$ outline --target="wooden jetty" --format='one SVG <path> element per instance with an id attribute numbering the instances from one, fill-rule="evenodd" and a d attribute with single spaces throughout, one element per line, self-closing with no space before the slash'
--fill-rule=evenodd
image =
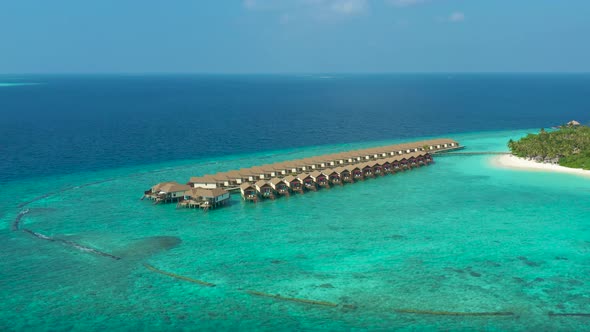
<path id="1" fill-rule="evenodd" d="M 434 162 L 433 154 L 446 154 L 463 148 L 459 143 L 451 139 L 436 139 L 430 140 L 356 150 L 275 163 L 190 178 L 189 182 L 185 185 L 174 182 L 165 182 L 156 185 L 144 193 L 144 198 L 153 199 L 155 203 L 177 202 L 179 207 L 210 209 L 229 203 L 230 192 L 239 191 L 244 200 L 256 202 L 262 199 L 274 199 L 281 196 L 288 196 L 294 193 L 303 193 L 333 186 L 346 184 L 396 173 L 428 165 Z"/>

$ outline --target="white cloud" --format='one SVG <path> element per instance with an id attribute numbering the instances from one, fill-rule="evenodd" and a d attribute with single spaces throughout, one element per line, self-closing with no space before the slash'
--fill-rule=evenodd
<path id="1" fill-rule="evenodd" d="M 322 20 L 343 17 L 354 16 L 366 12 L 369 7 L 369 0 L 284 0 L 280 1 L 274 0 L 243 0 L 242 2 L 245 9 L 252 11 L 275 11 L 282 12 L 279 21 L 283 23 L 290 21 L 293 16 L 306 16 Z"/>
<path id="2" fill-rule="evenodd" d="M 336 0 L 332 2 L 330 8 L 334 12 L 345 15 L 354 15 L 362 13 L 367 9 L 367 0 Z"/>
<path id="3" fill-rule="evenodd" d="M 428 0 L 388 0 L 387 2 L 395 6 L 400 7 L 407 7 L 416 5 L 421 4 L 427 1 Z"/>
<path id="4" fill-rule="evenodd" d="M 292 20 L 292 16 L 289 14 L 285 13 L 285 14 L 280 15 L 279 19 L 279 23 L 282 24 L 287 24 L 291 22 Z"/>
<path id="5" fill-rule="evenodd" d="M 447 19 L 449 22 L 458 23 L 456 22 L 461 22 L 465 20 L 465 16 L 463 12 L 452 12 Z"/>

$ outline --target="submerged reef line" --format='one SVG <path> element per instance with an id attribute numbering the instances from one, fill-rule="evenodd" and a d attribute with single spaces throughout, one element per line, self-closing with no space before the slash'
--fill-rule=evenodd
<path id="1" fill-rule="evenodd" d="M 590 313 L 557 313 L 549 311 L 548 316 L 565 317 L 590 317 Z"/>
<path id="2" fill-rule="evenodd" d="M 330 307 L 338 307 L 338 304 L 330 302 L 306 299 L 286 297 L 282 296 L 279 294 L 271 294 L 257 291 L 253 290 L 246 290 L 245 292 L 251 295 L 255 296 L 271 298 L 284 301 L 294 302 L 306 304 L 316 305 Z"/>
<path id="3" fill-rule="evenodd" d="M 204 281 L 188 277 L 176 274 L 171 272 L 165 271 L 158 269 L 151 265 L 147 263 L 143 263 L 144 268 L 145 267 L 149 270 L 153 272 L 171 277 L 177 279 L 197 284 L 208 287 L 214 287 L 217 285 L 215 284 Z"/>
<path id="4" fill-rule="evenodd" d="M 411 309 L 395 309 L 394 311 L 398 313 L 411 314 L 429 315 L 448 316 L 511 316 L 516 315 L 512 312 L 462 312 L 440 311 L 423 310 Z"/>
<path id="5" fill-rule="evenodd" d="M 29 234 L 36 238 L 47 241 L 54 242 L 58 242 L 83 252 L 86 252 L 109 258 L 116 260 L 120 260 L 122 258 L 99 250 L 91 247 L 87 246 L 71 241 L 63 239 L 53 237 L 25 228 L 21 229 L 21 222 L 23 217 L 30 212 L 30 209 L 26 209 L 19 212 L 12 225 L 12 231 L 16 232 L 21 231 Z"/>
<path id="6" fill-rule="evenodd" d="M 30 212 L 30 210 L 28 209 L 26 209 L 19 212 L 12 225 L 12 231 L 18 231 L 19 229 L 20 223 L 22 219 L 26 214 Z"/>

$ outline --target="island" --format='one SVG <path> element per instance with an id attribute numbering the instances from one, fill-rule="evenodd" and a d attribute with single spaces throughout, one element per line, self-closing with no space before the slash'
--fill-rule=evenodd
<path id="1" fill-rule="evenodd" d="M 548 130 L 541 129 L 539 133 L 527 135 L 518 140 L 509 140 L 508 144 L 511 154 L 497 158 L 496 163 L 500 166 L 511 168 L 516 168 L 534 170 L 541 170 L 556 171 L 579 174 L 590 176 L 590 127 L 581 124 L 577 121 L 573 120 L 564 125 Z"/>

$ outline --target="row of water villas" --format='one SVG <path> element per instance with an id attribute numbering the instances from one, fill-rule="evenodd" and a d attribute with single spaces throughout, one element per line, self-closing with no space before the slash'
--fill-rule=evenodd
<path id="1" fill-rule="evenodd" d="M 432 140 L 364 149 L 258 166 L 197 177 L 192 177 L 186 185 L 173 182 L 160 183 L 144 193 L 144 197 L 152 198 L 155 203 L 164 202 L 178 202 L 179 206 L 190 207 L 211 208 L 226 204 L 229 200 L 229 191 L 240 190 L 243 199 L 250 201 L 257 201 L 265 198 L 269 199 L 307 191 L 315 191 L 319 188 L 356 182 L 364 179 L 398 172 L 433 163 L 432 154 L 437 152 L 460 149 L 459 143 L 450 139 Z"/>

